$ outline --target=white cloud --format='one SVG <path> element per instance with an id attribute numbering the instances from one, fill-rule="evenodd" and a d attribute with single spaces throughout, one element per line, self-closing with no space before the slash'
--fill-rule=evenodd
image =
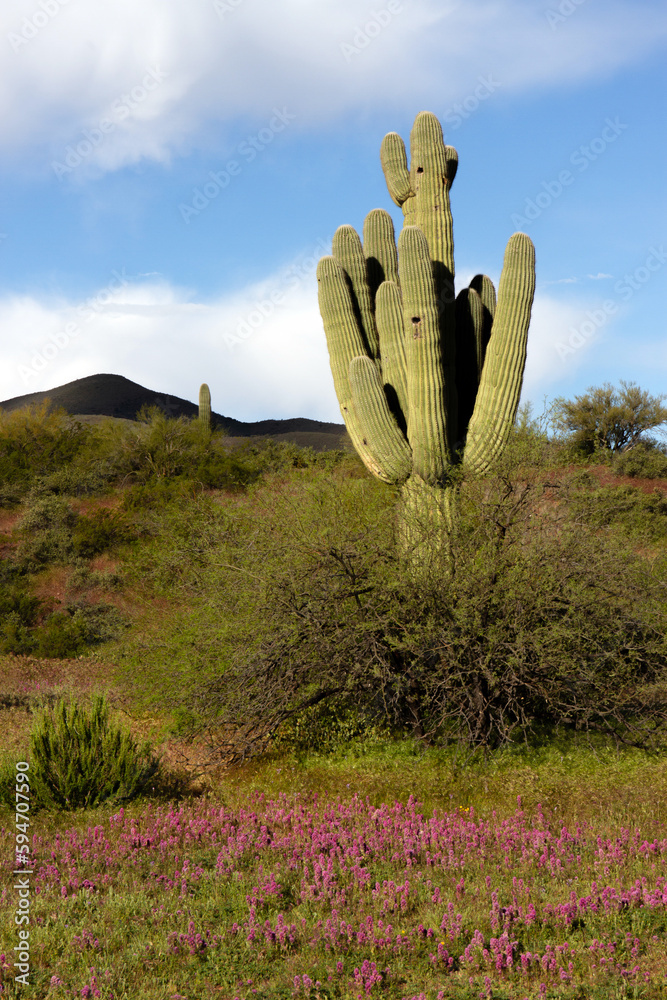
<path id="1" fill-rule="evenodd" d="M 147 158 L 164 162 L 192 147 L 216 146 L 232 141 L 226 131 L 249 121 L 259 126 L 277 105 L 296 114 L 295 128 L 316 127 L 331 117 L 359 108 L 360 93 L 369 107 L 403 109 L 411 114 L 422 109 L 425 94 L 440 95 L 431 109 L 438 115 L 474 91 L 480 75 L 492 73 L 502 94 L 544 86 L 567 85 L 606 74 L 660 46 L 667 37 L 667 22 L 660 4 L 617 0 L 601 7 L 584 3 L 556 31 L 548 25 L 546 4 L 526 4 L 518 0 L 480 0 L 443 6 L 441 0 L 382 0 L 361 4 L 356 0 L 216 0 L 188 4 L 170 0 L 45 0 L 29 8 L 6 4 L 0 9 L 0 35 L 5 48 L 0 84 L 1 146 L 6 154 L 39 151 L 44 171 L 82 143 L 91 142 L 91 149 L 83 158 L 82 171 L 109 170 Z M 85 137 L 83 130 L 103 134 L 97 143 Z M 99 125 L 104 120 L 114 127 L 105 132 Z"/>
<path id="2" fill-rule="evenodd" d="M 526 366 L 522 391 L 522 401 L 531 399 L 536 405 L 545 394 L 550 395 L 554 389 L 559 392 L 558 384 L 573 380 L 590 360 L 591 353 L 599 349 L 601 340 L 607 331 L 602 327 L 598 329 L 587 320 L 587 311 L 592 304 L 585 302 L 565 302 L 538 292 L 534 300 L 529 331 Z M 579 336 L 572 339 L 574 331 L 580 331 Z M 593 327 L 593 332 L 589 332 L 589 327 Z"/>
<path id="3" fill-rule="evenodd" d="M 6 346 L 0 384 L 0 399 L 46 390 L 95 373 L 120 374 L 151 389 L 196 401 L 200 383 L 209 383 L 214 411 L 241 420 L 303 416 L 342 423 L 333 386 L 312 268 L 298 266 L 224 299 L 208 303 L 193 302 L 187 289 L 179 289 L 160 282 L 129 283 L 110 292 L 107 287 L 83 302 L 39 302 L 29 297 L 13 297 L 0 301 L 0 328 L 12 330 L 12 339 Z"/>

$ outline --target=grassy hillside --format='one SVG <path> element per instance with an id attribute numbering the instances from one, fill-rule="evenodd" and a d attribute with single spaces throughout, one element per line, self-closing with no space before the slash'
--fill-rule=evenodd
<path id="1" fill-rule="evenodd" d="M 662 730 L 667 708 L 667 485 L 658 453 L 639 450 L 610 462 L 580 461 L 532 427 L 516 431 L 505 463 L 494 476 L 463 484 L 450 564 L 433 563 L 420 581 L 408 580 L 394 545 L 396 493 L 372 478 L 354 455 L 268 440 L 232 448 L 221 433 L 203 434 L 196 421 L 147 412 L 141 422 L 83 423 L 44 408 L 6 413 L 0 422 L 0 838 L 7 875 L 12 871 L 16 761 L 36 762 L 31 736 L 38 717 L 63 693 L 89 708 L 97 691 L 107 694 L 113 720 L 158 756 L 161 766 L 138 796 L 89 809 L 59 810 L 31 789 L 30 830 L 35 872 L 30 989 L 14 984 L 10 958 L 16 943 L 10 889 L 1 895 L 0 996 L 207 997 L 656 997 L 666 995 L 667 741 Z"/>

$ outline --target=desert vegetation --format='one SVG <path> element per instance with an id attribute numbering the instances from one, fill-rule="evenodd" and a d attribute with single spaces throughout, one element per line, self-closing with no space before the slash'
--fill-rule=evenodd
<path id="1" fill-rule="evenodd" d="M 501 461 L 483 476 L 470 473 L 456 481 L 457 516 L 446 547 L 434 545 L 418 576 L 406 572 L 396 535 L 400 490 L 374 479 L 353 451 L 319 452 L 265 440 L 234 445 L 201 422 L 144 411 L 135 425 L 111 420 L 90 426 L 45 407 L 0 416 L 0 632 L 3 734 L 0 750 L 0 863 L 7 876 L 0 898 L 0 996 L 133 998 L 370 997 L 407 998 L 659 997 L 667 993 L 666 749 L 667 691 L 667 453 L 652 433 L 661 414 L 613 447 L 594 428 L 588 437 L 561 400 L 550 422 L 521 410 Z M 30 986 L 14 982 L 16 829 L 17 761 L 29 761 L 29 822 L 25 835 L 32 863 Z"/>

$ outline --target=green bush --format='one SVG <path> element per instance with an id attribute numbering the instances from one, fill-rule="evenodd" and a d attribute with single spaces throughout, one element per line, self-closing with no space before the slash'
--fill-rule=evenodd
<path id="1" fill-rule="evenodd" d="M 633 477 L 652 479 L 667 478 L 667 452 L 664 445 L 659 445 L 654 442 L 643 442 L 615 457 L 613 464 L 613 469 L 617 474 Z"/>
<path id="2" fill-rule="evenodd" d="M 41 405 L 23 408 L 10 412 L 0 411 L 0 482 L 7 484 L 26 483 L 38 476 L 44 476 L 57 471 L 73 462 L 84 451 L 91 436 L 91 429 L 68 415 L 62 408 L 49 413 L 49 401 L 45 400 Z"/>
<path id="3" fill-rule="evenodd" d="M 577 488 L 570 497 L 569 506 L 571 516 L 597 530 L 602 530 L 609 534 L 619 529 L 625 536 L 635 541 L 653 543 L 667 539 L 667 496 L 657 488 L 650 493 L 645 493 L 633 486 L 598 487 L 592 486 Z"/>
<path id="4" fill-rule="evenodd" d="M 30 773 L 34 783 L 31 787 L 38 805 L 62 809 L 93 808 L 104 802 L 128 801 L 140 794 L 159 770 L 159 761 L 153 757 L 149 743 L 138 749 L 131 735 L 108 724 L 109 707 L 103 695 L 94 698 L 90 714 L 71 701 L 69 707 L 62 698 L 52 710 L 43 710 L 37 715 L 30 738 Z"/>
<path id="5" fill-rule="evenodd" d="M 226 446 L 221 432 L 205 435 L 198 420 L 184 417 L 169 418 L 158 408 L 143 408 L 137 416 L 137 424 L 120 426 L 111 422 L 100 425 L 96 430 L 90 460 L 97 462 L 104 460 L 109 474 L 118 480 L 146 483 L 162 480 L 190 480 L 207 487 L 228 488 L 240 487 L 257 476 L 253 469 Z"/>
<path id="6" fill-rule="evenodd" d="M 23 622 L 19 613 L 12 611 L 0 617 L 0 653 L 5 654 L 9 653 L 17 655 L 29 655 L 34 652 L 36 645 L 36 640 L 33 629 L 31 629 Z"/>
<path id="7" fill-rule="evenodd" d="M 49 493 L 44 495 L 31 491 L 26 498 L 26 510 L 18 524 L 19 530 L 26 534 L 32 534 L 50 529 L 71 529 L 77 521 L 77 515 L 66 498 Z"/>
<path id="8" fill-rule="evenodd" d="M 29 655 L 34 651 L 35 643 L 33 632 L 42 603 L 40 599 L 27 593 L 14 583 L 1 583 L 0 588 L 0 653 L 13 653 L 19 655 Z"/>
<path id="9" fill-rule="evenodd" d="M 72 548 L 75 558 L 89 559 L 115 545 L 133 540 L 137 536 L 118 512 L 103 508 L 90 514 L 79 516 L 72 531 Z"/>
<path id="10" fill-rule="evenodd" d="M 46 615 L 49 606 L 40 599 L 25 592 L 15 585 L 0 585 L 0 653 L 12 653 L 18 655 L 34 655 L 44 658 L 73 658 L 83 653 L 90 646 L 116 639 L 127 623 L 125 617 L 113 605 L 99 604 L 73 603 Z M 99 581 L 106 582 L 107 574 L 89 573 L 86 580 L 92 584 Z"/>
<path id="11" fill-rule="evenodd" d="M 21 540 L 17 552 L 17 562 L 23 573 L 35 572 L 49 564 L 67 562 L 72 556 L 71 531 L 78 518 L 77 514 L 71 507 L 67 499 L 53 494 L 41 495 L 31 492 L 26 499 L 26 511 L 16 527 Z"/>
<path id="12" fill-rule="evenodd" d="M 83 653 L 86 647 L 86 637 L 85 622 L 80 614 L 71 615 L 64 611 L 56 611 L 49 616 L 41 627 L 35 630 L 32 634 L 34 642 L 34 652 L 38 657 L 60 659 L 73 658 Z"/>
<path id="13" fill-rule="evenodd" d="M 82 559 L 89 559 L 115 545 L 134 540 L 137 536 L 121 513 L 103 508 L 86 515 L 78 515 L 65 497 L 52 494 L 43 495 L 33 490 L 28 497 L 26 512 L 17 525 L 22 540 L 17 553 L 18 562 L 25 572 L 34 572 L 51 563 L 72 563 Z"/>
<path id="14" fill-rule="evenodd" d="M 607 383 L 600 387 L 590 387 L 585 395 L 577 396 L 572 402 L 560 397 L 555 400 L 552 407 L 552 423 L 557 430 L 564 434 L 572 448 L 584 455 L 610 455 L 623 452 L 644 440 L 647 432 L 667 422 L 667 408 L 663 407 L 664 396 L 653 397 L 633 383 L 621 380 L 620 390 Z"/>

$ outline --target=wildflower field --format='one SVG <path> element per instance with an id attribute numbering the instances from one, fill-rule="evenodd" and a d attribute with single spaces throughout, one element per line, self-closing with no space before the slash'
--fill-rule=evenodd
<path id="1" fill-rule="evenodd" d="M 13 985 L 12 829 L 7 822 L 2 827 L 2 996 L 196 999 L 201 998 L 418 998 L 657 997 L 667 995 L 667 840 L 664 823 L 664 765 L 625 765 L 590 757 L 588 779 L 572 773 L 582 761 L 547 756 L 537 769 L 486 765 L 458 778 L 436 757 L 385 760 L 381 770 L 374 756 L 302 763 L 284 758 L 229 777 L 219 792 L 176 804 L 132 803 L 125 809 L 92 811 L 69 821 L 40 812 L 34 821 L 31 986 L 27 989 Z M 462 796 L 479 804 L 425 809 L 407 789 L 421 784 L 428 800 Z M 518 786 L 526 788 L 529 805 L 514 795 L 514 809 L 501 807 Z M 536 799 L 542 791 L 552 805 L 543 807 Z M 388 793 L 393 785 L 402 801 Z"/>

